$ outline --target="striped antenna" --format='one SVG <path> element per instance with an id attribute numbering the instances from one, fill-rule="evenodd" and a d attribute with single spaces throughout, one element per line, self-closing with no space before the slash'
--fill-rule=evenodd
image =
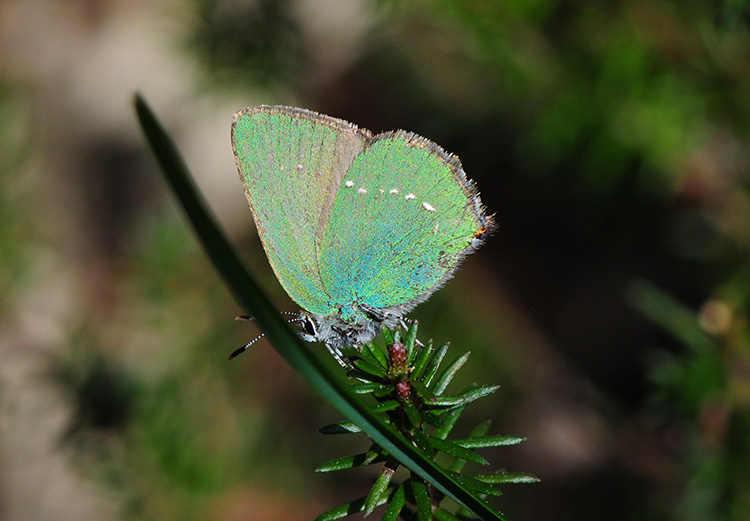
<path id="1" fill-rule="evenodd" d="M 247 350 L 254 344 L 258 341 L 265 336 L 265 331 L 241 347 L 232 352 L 227 359 L 230 360 L 243 353 Z M 301 321 L 302 319 L 299 315 L 299 313 L 291 312 L 281 312 L 281 314 L 290 315 L 295 315 L 295 318 L 288 320 L 289 323 Z M 255 321 L 254 317 L 250 316 L 237 316 L 234 320 L 243 321 Z"/>

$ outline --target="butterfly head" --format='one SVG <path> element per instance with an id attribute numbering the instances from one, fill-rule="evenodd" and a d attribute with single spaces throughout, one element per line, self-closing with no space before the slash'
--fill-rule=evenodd
<path id="1" fill-rule="evenodd" d="M 347 347 L 356 347 L 371 340 L 379 333 L 383 323 L 379 321 L 372 320 L 367 318 L 362 321 L 356 322 L 347 321 L 335 315 L 331 316 L 321 316 L 301 310 L 299 323 L 300 327 L 300 334 L 304 340 L 311 342 L 321 342 L 338 350 Z"/>
<path id="2" fill-rule="evenodd" d="M 380 310 L 366 306 L 362 306 L 359 313 L 352 317 L 345 319 L 340 313 L 328 316 L 323 316 L 301 310 L 298 321 L 300 337 L 309 342 L 322 342 L 336 359 L 343 365 L 342 360 L 341 350 L 348 347 L 353 347 L 357 348 L 377 336 L 384 325 L 391 328 L 397 326 L 401 320 L 401 316 L 392 312 Z"/>

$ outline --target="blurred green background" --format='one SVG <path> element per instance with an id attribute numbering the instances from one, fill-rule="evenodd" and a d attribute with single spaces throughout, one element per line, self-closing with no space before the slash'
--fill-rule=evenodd
<path id="1" fill-rule="evenodd" d="M 263 340 L 231 364 L 225 356 L 260 332 L 232 318 L 242 313 L 210 267 L 167 195 L 139 135 L 130 104 L 135 90 L 141 91 L 177 141 L 211 206 L 281 309 L 296 309 L 275 280 L 260 246 L 233 162 L 229 134 L 232 112 L 259 103 L 302 105 L 377 131 L 402 128 L 422 134 L 459 156 L 500 227 L 448 285 L 411 314 L 420 321 L 420 336 L 474 353 L 464 372 L 477 384 L 502 384 L 500 392 L 478 403 L 465 421 L 493 418 L 493 433 L 526 435 L 524 445 L 485 453 L 494 466 L 541 477 L 540 484 L 510 487 L 493 503 L 514 520 L 747 520 L 750 513 L 750 6 L 746 0 L 699 2 L 644 0 L 605 2 L 450 0 L 150 0 L 4 0 L 0 6 L 0 519 L 303 520 L 367 492 L 373 473 L 313 474 L 316 465 L 366 445 L 363 438 L 327 439 L 316 428 L 339 419 L 285 364 Z"/>

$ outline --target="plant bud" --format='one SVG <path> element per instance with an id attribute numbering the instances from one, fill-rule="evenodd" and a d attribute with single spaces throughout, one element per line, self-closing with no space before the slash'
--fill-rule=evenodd
<path id="1" fill-rule="evenodd" d="M 388 347 L 388 349 L 390 364 L 390 370 L 393 375 L 404 375 L 407 371 L 408 357 L 405 346 L 399 342 L 395 342 Z"/>

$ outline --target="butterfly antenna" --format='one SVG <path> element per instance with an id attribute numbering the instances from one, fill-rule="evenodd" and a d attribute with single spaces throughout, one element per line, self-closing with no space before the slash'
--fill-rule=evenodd
<path id="1" fill-rule="evenodd" d="M 254 344 L 258 341 L 265 336 L 265 332 L 256 337 L 252 340 L 241 347 L 237 349 L 229 355 L 228 360 L 230 360 L 234 358 L 248 349 Z M 289 323 L 296 322 L 303 320 L 299 313 L 291 312 L 280 312 L 281 314 L 288 315 L 295 315 L 295 318 L 288 320 Z M 250 316 L 244 315 L 235 317 L 235 320 L 240 321 L 255 321 L 254 317 Z"/>
<path id="2" fill-rule="evenodd" d="M 248 315 L 241 315 L 243 316 L 239 316 L 235 317 L 235 320 L 240 321 L 255 321 L 255 317 Z M 285 315 L 294 315 L 298 317 L 299 317 L 299 313 L 297 312 L 293 312 L 283 311 L 279 313 Z"/>
<path id="3" fill-rule="evenodd" d="M 255 343 L 266 335 L 262 333 L 249 342 L 243 346 L 237 349 L 229 355 L 228 360 L 230 360 L 243 353 Z"/>

